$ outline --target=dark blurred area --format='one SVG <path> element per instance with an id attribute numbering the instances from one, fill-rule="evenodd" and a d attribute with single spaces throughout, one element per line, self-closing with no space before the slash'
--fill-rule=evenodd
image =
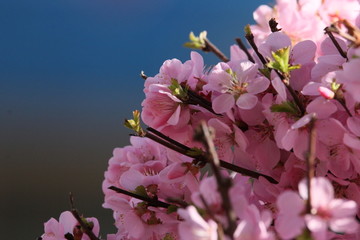
<path id="1" fill-rule="evenodd" d="M 4 0 L 0 2 L 0 117 L 0 219 L 1 239 L 34 239 L 43 233 L 43 223 L 52 217 L 58 219 L 61 212 L 69 209 L 69 192 L 73 193 L 78 210 L 87 217 L 96 216 L 100 222 L 102 235 L 115 232 L 111 211 L 101 208 L 103 197 L 101 187 L 104 172 L 113 149 L 128 144 L 128 132 L 122 125 L 124 118 L 131 117 L 131 111 L 141 107 L 143 80 L 138 76 L 142 69 L 149 76 L 155 75 L 165 59 L 177 58 L 183 61 L 189 59 L 190 50 L 181 46 L 187 41 L 189 32 L 193 30 L 197 36 L 200 31 L 207 30 L 209 39 L 228 55 L 230 46 L 236 37 L 243 36 L 243 27 L 248 23 L 253 23 L 252 14 L 256 7 L 270 1 L 241 1 L 229 0 L 221 3 L 215 0 L 199 1 L 140 0 L 136 1 L 114 0 L 20 0 L 16 1 Z M 218 60 L 210 54 L 204 54 L 207 65 L 215 64 Z"/>

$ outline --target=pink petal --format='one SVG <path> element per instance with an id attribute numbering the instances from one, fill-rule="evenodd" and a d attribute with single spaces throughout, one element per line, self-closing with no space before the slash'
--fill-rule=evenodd
<path id="1" fill-rule="evenodd" d="M 297 129 L 302 127 L 308 124 L 316 115 L 315 113 L 310 113 L 305 115 L 296 122 L 291 126 L 291 129 Z"/>
<path id="2" fill-rule="evenodd" d="M 284 84 L 279 77 L 275 77 L 272 81 L 272 85 L 275 89 L 283 102 L 284 101 L 287 99 L 286 88 Z"/>
<path id="3" fill-rule="evenodd" d="M 321 83 L 313 82 L 309 82 L 308 84 L 304 86 L 303 90 L 301 92 L 302 94 L 307 95 L 314 96 L 318 96 L 320 94 L 318 89 L 323 85 Z"/>
<path id="4" fill-rule="evenodd" d="M 236 45 L 232 45 L 230 48 L 230 57 L 231 61 L 237 61 L 244 60 L 248 60 L 247 56 L 244 51 L 239 48 L 240 47 Z"/>
<path id="5" fill-rule="evenodd" d="M 144 176 L 138 171 L 131 169 L 129 169 L 129 170 L 122 174 L 122 175 L 119 181 L 120 181 L 121 186 L 122 186 L 127 190 L 135 190 L 136 187 L 143 184 L 143 180 Z"/>
<path id="6" fill-rule="evenodd" d="M 343 143 L 343 137 L 345 132 L 345 128 L 343 126 L 338 120 L 331 118 L 328 119 L 320 120 L 316 122 L 316 126 L 318 138 L 318 140 L 325 144 L 325 145 L 330 146 Z"/>
<path id="7" fill-rule="evenodd" d="M 145 236 L 143 236 L 145 231 L 145 227 L 143 222 L 142 221 L 134 212 L 130 211 L 124 215 L 123 224 L 124 222 L 124 227 L 128 232 L 130 236 L 136 239 L 140 239 Z"/>
<path id="8" fill-rule="evenodd" d="M 326 209 L 329 203 L 334 197 L 334 190 L 329 180 L 323 177 L 316 177 L 318 178 L 313 178 L 311 182 L 311 204 L 313 208 L 318 208 L 326 206 Z"/>
<path id="9" fill-rule="evenodd" d="M 316 234 L 322 238 L 319 238 L 324 240 L 327 238 L 323 238 L 326 236 L 327 230 L 327 225 L 325 220 L 324 220 L 320 217 L 312 215 L 306 215 L 305 218 L 307 227 L 308 227 L 310 231 L 314 232 Z M 316 239 L 318 239 L 317 237 Z"/>
<path id="10" fill-rule="evenodd" d="M 344 136 L 343 140 L 345 145 L 351 148 L 355 149 L 360 150 L 360 139 L 354 136 L 347 133 L 345 133 Z"/>
<path id="11" fill-rule="evenodd" d="M 257 77 L 259 78 L 251 79 L 251 82 L 250 80 L 249 84 L 246 89 L 247 89 L 248 92 L 254 94 L 260 93 L 264 91 L 269 87 L 270 83 L 270 82 L 267 78 L 263 77 Z"/>
<path id="12" fill-rule="evenodd" d="M 296 130 L 288 129 L 286 133 L 282 139 L 281 138 L 281 143 L 283 148 L 288 151 L 292 149 L 296 140 L 296 139 L 298 136 L 298 131 Z"/>
<path id="13" fill-rule="evenodd" d="M 299 194 L 293 191 L 287 190 L 283 192 L 279 195 L 279 196 L 276 203 L 278 208 L 281 213 L 294 216 L 296 215 L 300 215 L 305 208 L 305 202 L 304 200 L 300 198 Z"/>
<path id="14" fill-rule="evenodd" d="M 313 41 L 309 40 L 305 40 L 298 43 L 293 47 L 291 54 L 292 54 L 291 59 L 293 60 L 293 64 L 304 64 L 313 61 L 315 56 L 316 49 L 316 45 Z"/>
<path id="15" fill-rule="evenodd" d="M 329 207 L 330 210 L 333 218 L 338 218 L 351 217 L 349 218 L 355 217 L 355 216 L 357 212 L 357 206 L 356 202 L 351 200 L 338 199 L 334 199 L 330 202 Z"/>
<path id="16" fill-rule="evenodd" d="M 61 214 L 59 218 L 59 223 L 61 223 L 63 225 L 64 229 L 64 234 L 69 233 L 73 234 L 73 230 L 74 228 L 78 223 L 74 216 L 73 215 L 70 211 L 66 211 L 62 213 Z"/>
<path id="17" fill-rule="evenodd" d="M 244 109 L 251 109 L 257 104 L 258 98 L 254 95 L 249 93 L 245 93 L 241 95 L 240 96 L 236 102 L 236 104 L 239 108 Z"/>
<path id="18" fill-rule="evenodd" d="M 178 105 L 176 109 L 171 116 L 167 121 L 168 124 L 171 125 L 177 125 L 179 121 L 181 109 L 181 105 Z"/>
<path id="19" fill-rule="evenodd" d="M 235 104 L 235 100 L 233 96 L 230 94 L 224 93 L 226 94 L 222 94 L 213 99 L 212 103 L 212 107 L 215 112 L 218 113 L 225 113 L 229 111 L 234 105 Z"/>
<path id="20" fill-rule="evenodd" d="M 329 224 L 330 225 L 330 229 L 335 232 L 345 233 L 349 233 L 348 234 L 357 232 L 359 225 L 357 221 L 355 220 L 355 216 L 352 218 L 343 218 L 331 220 Z"/>
<path id="21" fill-rule="evenodd" d="M 337 106 L 331 101 L 327 100 L 322 97 L 319 97 L 310 102 L 306 108 L 306 111 L 310 113 L 316 113 L 316 117 L 319 119 L 324 119 L 329 117 L 334 113 L 337 111 Z"/>
<path id="22" fill-rule="evenodd" d="M 358 117 L 349 117 L 347 120 L 347 125 L 350 131 L 357 136 L 360 137 L 360 118 Z"/>

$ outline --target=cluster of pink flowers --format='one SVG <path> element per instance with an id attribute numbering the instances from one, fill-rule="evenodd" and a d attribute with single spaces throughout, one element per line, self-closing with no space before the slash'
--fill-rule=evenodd
<path id="1" fill-rule="evenodd" d="M 135 130 L 138 136 L 131 136 L 131 145 L 114 150 L 103 184 L 105 198 L 104 207 L 112 210 L 118 232 L 107 236 L 107 240 L 136 239 L 166 240 L 183 239 L 247 239 L 251 240 L 290 239 L 360 239 L 360 117 L 360 51 L 359 44 L 339 35 L 324 34 L 324 28 L 344 19 L 355 28 L 360 25 L 360 3 L 354 0 L 278 0 L 274 7 L 260 6 L 253 15 L 258 24 L 250 27 L 257 49 L 248 55 L 236 45 L 231 46 L 230 61 L 220 62 L 211 68 L 205 67 L 202 56 L 196 52 L 191 52 L 190 60 L 183 63 L 176 59 L 165 61 L 156 76 L 146 78 L 142 114 L 142 121 L 151 128 L 144 130 L 140 127 L 137 113 L 127 124 Z M 194 134 L 202 121 L 215 131 L 214 145 L 222 167 L 219 171 L 223 178 L 230 179 L 231 185 L 227 192 L 236 225 L 231 231 L 231 223 L 224 205 L 225 200 L 219 190 L 221 186 L 202 158 L 207 151 L 203 145 L 194 139 Z M 66 233 L 75 237 L 78 223 L 65 212 L 60 217 L 60 223 L 53 219 L 45 223 L 45 233 L 41 239 L 88 239 L 86 233 L 77 238 L 65 238 Z M 274 17 L 279 24 L 277 30 L 270 31 L 268 21 Z M 94 225 L 94 232 L 97 237 L 99 230 L 97 220 L 90 219 Z M 339 24 L 338 29 L 345 32 L 350 29 Z"/>

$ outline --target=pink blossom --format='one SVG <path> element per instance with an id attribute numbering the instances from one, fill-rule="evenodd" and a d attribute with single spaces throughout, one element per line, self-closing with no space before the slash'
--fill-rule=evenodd
<path id="1" fill-rule="evenodd" d="M 185 209 L 179 209 L 178 214 L 185 220 L 179 224 L 179 230 L 180 239 L 189 240 L 218 240 L 217 229 L 217 224 L 212 220 L 205 221 L 199 214 L 194 206 L 189 206 Z"/>
<path id="2" fill-rule="evenodd" d="M 190 119 L 190 115 L 189 110 L 187 106 L 182 104 L 182 101 L 173 95 L 168 87 L 164 85 L 156 84 L 152 84 L 149 88 L 145 99 L 142 104 L 143 108 L 142 115 L 142 119 L 144 123 L 156 129 L 160 130 L 168 126 L 172 126 L 176 128 L 180 128 L 186 125 Z"/>
<path id="3" fill-rule="evenodd" d="M 328 227 L 335 232 L 352 233 L 357 232 L 358 224 L 355 218 L 357 210 L 357 206 L 355 202 L 351 200 L 337 199 L 334 198 L 334 192 L 331 183 L 325 178 L 320 177 L 312 179 L 311 184 L 311 205 L 312 207 L 311 214 L 307 214 L 305 217 L 307 227 L 313 232 L 317 239 L 325 239 L 327 228 Z M 307 199 L 307 191 L 306 182 L 302 181 L 299 185 L 299 191 L 300 195 L 303 199 Z"/>
<path id="4" fill-rule="evenodd" d="M 274 234 L 270 231 L 268 229 L 272 221 L 272 217 L 270 212 L 266 211 L 260 212 L 255 205 L 251 205 L 246 207 L 246 213 L 238 225 L 234 233 L 234 240 L 270 240 L 275 239 Z"/>
<path id="5" fill-rule="evenodd" d="M 242 109 L 252 109 L 256 104 L 258 100 L 256 94 L 263 92 L 268 88 L 269 82 L 265 77 L 259 76 L 257 72 L 258 68 L 257 64 L 254 64 L 249 61 L 241 61 L 243 62 L 231 63 L 232 67 L 225 63 L 220 63 L 215 66 L 210 73 L 208 79 L 208 84 L 204 86 L 204 90 L 212 92 L 212 98 L 213 108 L 216 113 L 225 113 L 227 112 L 236 105 L 238 107 Z"/>
<path id="6" fill-rule="evenodd" d="M 59 223 L 56 219 L 52 218 L 44 224 L 44 228 L 45 232 L 42 236 L 42 240 L 66 240 L 65 235 L 69 234 L 72 236 L 76 235 L 77 239 L 86 240 L 90 240 L 86 233 L 78 229 L 80 225 L 71 212 L 66 211 L 61 214 L 59 218 Z M 98 221 L 96 218 L 85 218 L 87 222 L 92 224 L 92 231 L 96 237 L 97 235 L 98 237 L 100 229 Z"/>

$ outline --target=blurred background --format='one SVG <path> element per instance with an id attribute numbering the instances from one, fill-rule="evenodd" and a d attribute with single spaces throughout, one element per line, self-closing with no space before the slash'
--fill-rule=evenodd
<path id="1" fill-rule="evenodd" d="M 52 217 L 57 219 L 62 211 L 69 209 L 68 192 L 74 193 L 77 209 L 86 216 L 96 216 L 100 222 L 102 235 L 115 232 L 111 211 L 102 208 L 103 197 L 101 187 L 108 160 L 112 155 L 113 148 L 128 145 L 129 133 L 122 125 L 124 118 L 130 118 L 132 110 L 141 108 L 143 81 L 138 75 L 142 69 L 149 76 L 155 75 L 166 59 L 177 58 L 184 62 L 189 59 L 190 50 L 181 46 L 187 41 L 189 32 L 193 30 L 196 35 L 207 29 L 209 39 L 229 56 L 229 46 L 234 43 L 234 37 L 243 37 L 243 27 L 248 23 L 253 23 L 252 13 L 259 5 L 271 2 L 271 0 L 242 1 L 236 0 L 179 1 L 175 0 L 45 0 L 1 0 L 0 5 L 0 206 L 0 239 L 34 239 L 43 233 L 43 223 Z M 212 54 L 204 54 L 206 65 L 213 65 L 218 61 Z"/>

